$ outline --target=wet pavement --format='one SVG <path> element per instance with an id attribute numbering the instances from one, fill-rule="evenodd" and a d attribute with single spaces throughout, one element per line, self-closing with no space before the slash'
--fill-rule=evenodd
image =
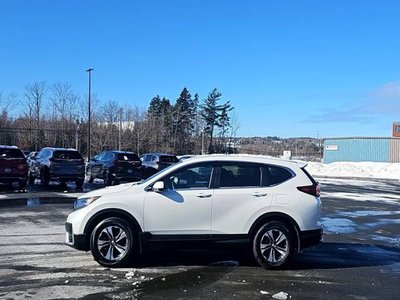
<path id="1" fill-rule="evenodd" d="M 246 248 L 233 250 L 214 248 L 207 251 L 168 251 L 149 254 L 130 268 L 110 269 L 99 266 L 88 253 L 77 251 L 64 245 L 64 221 L 71 210 L 72 196 L 63 203 L 50 198 L 27 198 L 19 204 L 0 207 L 0 299 L 278 299 L 365 299 L 397 299 L 400 292 L 400 247 L 399 243 L 400 195 L 396 182 L 390 181 L 321 179 L 323 206 L 322 220 L 325 229 L 324 242 L 317 247 L 308 249 L 297 255 L 288 269 L 280 271 L 266 271 L 254 263 Z M 72 185 L 66 188 L 68 194 L 79 193 Z M 49 192 L 59 193 L 65 190 L 54 187 Z M 0 196 L 8 194 L 0 190 Z"/>

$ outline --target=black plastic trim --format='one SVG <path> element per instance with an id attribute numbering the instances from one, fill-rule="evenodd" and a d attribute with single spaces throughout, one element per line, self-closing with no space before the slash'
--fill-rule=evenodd
<path id="1" fill-rule="evenodd" d="M 305 231 L 300 232 L 299 236 L 300 240 L 300 248 L 302 249 L 308 247 L 318 245 L 322 240 L 323 234 L 323 230 L 322 228 L 320 229 Z"/>

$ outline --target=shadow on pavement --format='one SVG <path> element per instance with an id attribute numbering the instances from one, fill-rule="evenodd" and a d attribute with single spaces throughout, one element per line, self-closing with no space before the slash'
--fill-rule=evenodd
<path id="1" fill-rule="evenodd" d="M 356 243 L 335 243 L 325 242 L 316 247 L 304 250 L 300 253 L 294 256 L 291 263 L 285 268 L 288 270 L 333 269 L 391 265 L 400 261 L 400 248 L 390 247 L 379 245 L 372 245 Z M 144 268 L 148 267 L 187 266 L 224 266 L 235 267 L 239 266 L 256 267 L 260 267 L 254 260 L 251 252 L 248 248 L 243 246 L 243 247 L 225 250 L 213 248 L 202 251 L 197 250 L 191 251 L 175 251 L 169 250 L 149 253 L 141 256 L 138 260 L 133 263 L 135 267 L 140 267 Z"/>

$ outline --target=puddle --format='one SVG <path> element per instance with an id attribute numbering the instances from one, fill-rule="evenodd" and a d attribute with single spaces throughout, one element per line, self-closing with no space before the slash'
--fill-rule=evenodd
<path id="1" fill-rule="evenodd" d="M 36 207 L 40 205 L 41 203 L 40 204 L 40 199 L 38 198 L 29 198 L 28 200 L 27 198 L 26 205 L 29 207 Z"/>
<path id="2" fill-rule="evenodd" d="M 326 218 L 321 218 L 321 221 L 323 225 L 324 231 L 326 233 L 331 233 L 335 234 L 344 233 L 351 233 L 356 232 L 356 227 L 357 227 L 356 223 L 351 220 L 343 218 L 332 218 L 324 217 Z"/>
<path id="3" fill-rule="evenodd" d="M 354 218 L 361 217 L 382 216 L 400 215 L 400 211 L 355 211 L 353 212 L 342 212 L 338 213 L 342 216 L 349 217 L 356 217 Z"/>
<path id="4" fill-rule="evenodd" d="M 391 244 L 399 245 L 400 243 L 400 237 L 395 237 L 395 238 L 383 236 L 377 235 L 371 235 L 372 239 L 376 241 L 380 241 Z"/>

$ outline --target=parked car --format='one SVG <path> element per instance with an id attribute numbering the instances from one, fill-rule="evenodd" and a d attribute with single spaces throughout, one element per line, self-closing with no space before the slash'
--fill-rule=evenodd
<path id="1" fill-rule="evenodd" d="M 10 184 L 16 182 L 18 183 L 19 189 L 23 190 L 26 188 L 28 172 L 28 165 L 25 156 L 22 151 L 15 146 L 10 146 L 0 145 L 0 184 Z"/>
<path id="2" fill-rule="evenodd" d="M 169 166 L 178 162 L 179 160 L 175 155 L 163 153 L 146 153 L 141 156 L 142 164 L 144 168 L 144 172 L 146 178 Z"/>
<path id="3" fill-rule="evenodd" d="M 29 170 L 29 182 L 33 183 L 36 178 L 40 178 L 41 185 L 46 186 L 48 185 L 50 180 L 60 181 L 63 184 L 69 181 L 75 181 L 77 188 L 82 188 L 85 175 L 85 165 L 84 160 L 79 152 L 74 149 L 45 147 L 37 155 L 32 157 L 33 161 Z"/>
<path id="4" fill-rule="evenodd" d="M 37 154 L 40 152 L 36 151 L 32 151 L 26 156 L 27 164 L 28 162 L 28 167 L 29 167 L 35 162 Z"/>
<path id="5" fill-rule="evenodd" d="M 180 155 L 182 156 L 177 156 L 178 160 L 181 161 L 191 158 L 196 157 L 196 155 Z"/>
<path id="6" fill-rule="evenodd" d="M 88 178 L 88 182 L 92 183 L 95 178 L 99 178 L 104 180 L 104 184 L 107 186 L 120 183 L 122 181 L 138 181 L 143 178 L 142 165 L 141 161 L 138 156 L 138 155 L 132 152 L 118 151 L 111 150 L 109 151 L 104 151 L 94 156 L 88 163 L 86 170 L 86 174 Z"/>
<path id="7" fill-rule="evenodd" d="M 239 240 L 247 242 L 260 266 L 271 269 L 280 268 L 287 264 L 294 253 L 308 246 L 318 244 L 322 237 L 322 226 L 319 221 L 321 206 L 319 184 L 305 171 L 305 164 L 258 156 L 216 155 L 207 155 L 186 160 L 161 171 L 145 181 L 96 190 L 80 196 L 74 203 L 75 211 L 69 214 L 66 223 L 66 244 L 80 250 L 91 251 L 94 258 L 99 264 L 109 267 L 125 265 L 148 249 L 149 245 L 164 242 L 173 242 L 176 247 L 190 247 L 191 241 L 218 242 Z"/>

